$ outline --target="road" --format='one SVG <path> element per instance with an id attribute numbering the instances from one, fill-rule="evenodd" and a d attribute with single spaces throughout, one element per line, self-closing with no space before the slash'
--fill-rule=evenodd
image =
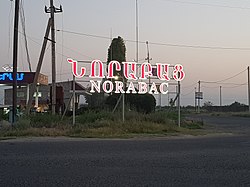
<path id="1" fill-rule="evenodd" d="M 192 119 L 201 120 L 204 122 L 206 130 L 207 129 L 212 130 L 215 132 L 231 133 L 236 134 L 249 135 L 250 137 L 250 118 L 245 117 L 229 116 L 214 116 L 206 115 L 200 114 L 202 115 L 193 115 L 189 117 Z"/>
<path id="2" fill-rule="evenodd" d="M 82 139 L 60 138 L 32 138 L 0 141 L 0 186 L 58 186 L 62 187 L 71 186 L 250 186 L 250 137 L 246 134 L 236 134 L 232 135 L 196 137 L 175 137 L 167 138 L 115 140 Z"/>

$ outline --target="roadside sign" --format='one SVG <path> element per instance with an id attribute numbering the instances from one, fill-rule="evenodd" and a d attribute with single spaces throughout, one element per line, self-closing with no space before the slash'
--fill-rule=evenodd
<path id="1" fill-rule="evenodd" d="M 195 92 L 195 98 L 198 99 L 203 99 L 203 92 Z"/>

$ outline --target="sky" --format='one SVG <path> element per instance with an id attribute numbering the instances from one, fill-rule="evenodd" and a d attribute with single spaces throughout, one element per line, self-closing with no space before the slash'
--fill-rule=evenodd
<path id="1" fill-rule="evenodd" d="M 250 1 L 246 0 L 138 0 L 139 38 L 139 59 L 142 63 L 147 56 L 146 41 L 149 42 L 150 55 L 152 64 L 158 63 L 183 64 L 186 75 L 185 79 L 181 84 L 181 105 L 194 105 L 194 91 L 198 86 L 197 82 L 201 80 L 201 90 L 205 96 L 202 102 L 210 101 L 215 105 L 219 105 L 219 89 L 222 85 L 222 104 L 227 105 L 236 101 L 247 104 L 247 68 L 250 64 Z M 93 0 L 89 1 L 75 0 L 53 0 L 56 7 L 63 6 L 63 12 L 55 15 L 55 22 L 57 31 L 56 36 L 56 60 L 57 82 L 72 79 L 71 69 L 65 58 L 70 57 L 77 60 L 88 60 L 99 59 L 105 62 L 107 58 L 107 51 L 112 40 L 69 33 L 71 32 L 108 37 L 112 38 L 120 36 L 126 40 L 136 40 L 135 0 Z M 25 23 L 30 57 L 33 71 L 35 71 L 49 15 L 44 12 L 44 7 L 49 5 L 49 0 L 22 0 L 22 4 L 25 15 Z M 1 66 L 12 63 L 14 1 L 6 0 L 0 0 L 0 50 Z M 24 38 L 21 27 L 19 27 L 19 50 L 18 67 L 20 71 L 29 71 L 24 44 Z M 51 48 L 50 43 L 47 48 L 41 72 L 49 76 L 51 81 Z M 126 55 L 127 61 L 136 60 L 136 46 L 135 42 L 126 41 L 127 54 Z M 167 105 L 168 96 L 162 96 L 162 105 Z M 170 85 L 169 90 L 174 91 L 176 87 Z M 219 82 L 217 83 L 204 83 L 206 82 Z M 170 98 L 175 96 L 170 94 Z"/>

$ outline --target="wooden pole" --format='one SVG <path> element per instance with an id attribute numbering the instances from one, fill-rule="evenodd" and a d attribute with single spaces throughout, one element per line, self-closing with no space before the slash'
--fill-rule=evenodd
<path id="1" fill-rule="evenodd" d="M 19 13 L 19 6 L 20 2 L 19 0 L 15 0 L 15 10 L 14 27 L 14 33 L 13 50 L 13 95 L 12 116 L 12 124 L 13 126 L 16 120 L 17 106 L 17 71 L 17 67 L 18 49 L 18 31 Z"/>

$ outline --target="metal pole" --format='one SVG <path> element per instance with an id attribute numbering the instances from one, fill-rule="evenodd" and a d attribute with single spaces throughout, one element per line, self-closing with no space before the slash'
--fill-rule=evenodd
<path id="1" fill-rule="evenodd" d="M 28 105 L 29 99 L 30 85 L 29 83 L 27 86 L 27 88 L 26 95 L 27 93 L 26 100 L 26 108 Z"/>
<path id="2" fill-rule="evenodd" d="M 35 106 L 37 109 L 39 105 L 38 96 L 38 86 L 36 87 L 35 98 Z"/>
<path id="3" fill-rule="evenodd" d="M 169 108 L 170 102 L 169 104 L 170 100 L 169 91 L 167 95 L 168 95 L 168 105 L 167 105 Z"/>
<path id="4" fill-rule="evenodd" d="M 248 71 L 248 99 L 249 111 L 250 113 L 250 73 L 249 68 L 250 70 L 249 65 L 247 69 Z"/>
<path id="5" fill-rule="evenodd" d="M 125 121 L 125 93 L 122 93 L 123 97 L 122 95 L 122 118 L 124 124 Z M 125 80 L 124 82 L 124 76 L 123 79 L 123 84 L 125 87 L 126 89 L 126 86 L 124 84 Z M 125 90 L 125 89 L 124 88 L 124 90 Z"/>
<path id="6" fill-rule="evenodd" d="M 180 106 L 180 81 L 178 81 L 178 126 L 181 127 L 181 122 L 180 109 L 181 111 Z"/>
<path id="7" fill-rule="evenodd" d="M 161 110 L 162 97 L 162 94 L 160 92 L 159 97 L 159 104 Z"/>
<path id="8" fill-rule="evenodd" d="M 123 103 L 122 106 L 122 118 L 124 124 L 125 121 L 125 95 L 123 92 L 122 103 Z"/>
<path id="9" fill-rule="evenodd" d="M 53 2 L 53 0 L 50 0 L 50 9 L 51 25 L 51 36 L 52 44 L 51 42 L 52 54 L 52 114 L 55 115 L 56 98 L 56 67 L 55 60 L 56 62 L 55 53 L 55 27 L 54 18 L 55 8 Z"/>
<path id="10" fill-rule="evenodd" d="M 200 113 L 200 98 L 198 96 L 198 113 Z M 198 81 L 198 91 L 200 95 L 200 85 L 201 81 Z"/>
<path id="11" fill-rule="evenodd" d="M 70 97 L 69 101 L 66 107 L 62 116 L 61 120 L 63 120 L 63 119 L 66 114 L 67 110 L 69 107 L 71 103 L 73 96 L 73 92 Z"/>
<path id="12" fill-rule="evenodd" d="M 122 97 L 124 96 L 121 94 L 117 102 L 116 103 L 116 104 L 113 110 L 112 109 L 112 113 L 114 113 L 118 106 L 120 102 Z"/>
<path id="13" fill-rule="evenodd" d="M 222 86 L 220 86 L 220 107 L 222 107 Z"/>
<path id="14" fill-rule="evenodd" d="M 146 60 L 147 60 L 149 64 L 150 62 L 151 58 L 150 60 L 149 49 L 149 45 L 148 41 L 146 41 L 147 49 L 147 56 Z M 151 79 L 149 75 L 149 87 L 151 83 Z"/>
<path id="15" fill-rule="evenodd" d="M 196 86 L 195 88 L 195 92 L 194 97 L 195 103 L 194 101 L 195 107 L 195 112 L 197 112 L 197 105 L 196 92 Z"/>
<path id="16" fill-rule="evenodd" d="M 75 104 L 76 100 L 75 95 L 75 77 L 73 74 L 73 125 L 75 125 Z"/>
<path id="17" fill-rule="evenodd" d="M 139 60 L 139 36 L 138 21 L 138 0 L 136 0 L 136 62 L 140 61 Z"/>
<path id="18" fill-rule="evenodd" d="M 29 90 L 29 98 L 28 103 L 26 107 L 26 113 L 29 114 L 32 103 L 33 98 L 32 98 L 36 88 L 38 79 L 42 64 L 45 52 L 48 39 L 48 37 L 51 25 L 51 19 L 50 17 L 47 24 L 46 33 L 45 31 L 45 36 L 44 38 L 42 47 L 38 62 L 35 75 L 33 82 L 31 85 L 30 89 Z"/>
<path id="19" fill-rule="evenodd" d="M 14 33 L 13 50 L 13 98 L 12 103 L 13 101 L 12 112 L 12 125 L 14 125 L 16 116 L 17 108 L 17 78 L 16 80 L 17 74 L 17 65 L 18 47 L 18 31 L 19 13 L 19 6 L 20 2 L 19 0 L 15 0 L 15 10 L 14 27 Z"/>

